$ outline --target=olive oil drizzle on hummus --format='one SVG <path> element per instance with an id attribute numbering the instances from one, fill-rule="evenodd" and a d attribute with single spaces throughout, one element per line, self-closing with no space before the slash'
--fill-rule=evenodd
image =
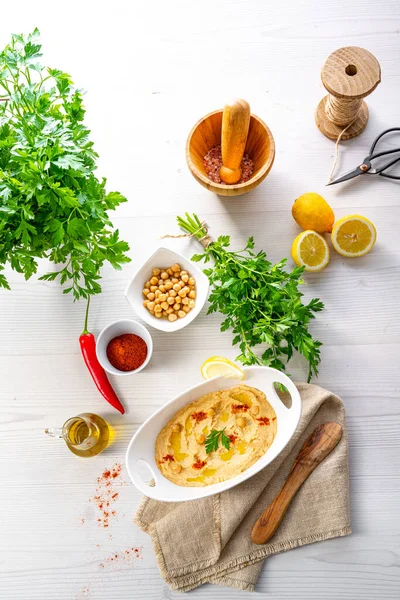
<path id="1" fill-rule="evenodd" d="M 231 388 L 207 394 L 181 409 L 160 432 L 156 441 L 155 457 L 158 466 L 163 475 L 175 484 L 183 486 L 196 486 L 200 487 L 231 479 L 247 469 L 259 459 L 271 446 L 277 431 L 276 414 L 262 391 L 242 384 Z M 220 444 L 216 450 L 206 454 L 205 439 L 213 430 L 224 430 L 230 441 L 228 450 Z"/>

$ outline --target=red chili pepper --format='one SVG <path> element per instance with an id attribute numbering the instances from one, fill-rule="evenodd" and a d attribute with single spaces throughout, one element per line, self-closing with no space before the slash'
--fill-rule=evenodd
<path id="1" fill-rule="evenodd" d="M 88 369 L 98 389 L 105 399 L 115 408 L 123 414 L 124 414 L 125 410 L 118 397 L 113 389 L 105 371 L 98 361 L 96 354 L 96 343 L 94 335 L 87 330 L 88 316 L 90 302 L 90 298 L 89 296 L 87 305 L 84 330 L 80 336 L 79 340 L 82 354 Z"/>

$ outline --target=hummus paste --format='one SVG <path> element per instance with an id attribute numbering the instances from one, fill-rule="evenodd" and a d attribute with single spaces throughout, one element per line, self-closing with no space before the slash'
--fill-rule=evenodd
<path id="1" fill-rule="evenodd" d="M 256 462 L 270 447 L 275 437 L 277 430 L 276 414 L 263 392 L 243 384 L 208 394 L 181 409 L 160 432 L 156 440 L 155 457 L 158 467 L 164 476 L 177 485 L 201 487 L 228 480 L 240 474 Z M 206 453 L 207 437 L 212 433 L 217 436 L 218 446 L 210 452 Z M 215 433 L 223 430 L 224 435 Z"/>

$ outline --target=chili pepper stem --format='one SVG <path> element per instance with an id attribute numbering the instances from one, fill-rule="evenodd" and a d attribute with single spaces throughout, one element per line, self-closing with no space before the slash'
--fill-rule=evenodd
<path id="1" fill-rule="evenodd" d="M 89 294 L 87 301 L 87 303 L 85 315 L 84 329 L 81 335 L 86 335 L 89 333 L 90 333 L 88 329 L 88 318 L 90 303 L 90 296 Z"/>

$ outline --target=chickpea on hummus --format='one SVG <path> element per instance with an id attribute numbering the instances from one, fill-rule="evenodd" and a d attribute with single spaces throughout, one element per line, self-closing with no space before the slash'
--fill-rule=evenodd
<path id="1" fill-rule="evenodd" d="M 208 394 L 181 409 L 160 432 L 156 440 L 155 457 L 158 467 L 164 476 L 177 485 L 201 487 L 228 480 L 240 474 L 256 462 L 270 447 L 275 437 L 277 430 L 276 414 L 263 392 L 243 384 Z"/>

